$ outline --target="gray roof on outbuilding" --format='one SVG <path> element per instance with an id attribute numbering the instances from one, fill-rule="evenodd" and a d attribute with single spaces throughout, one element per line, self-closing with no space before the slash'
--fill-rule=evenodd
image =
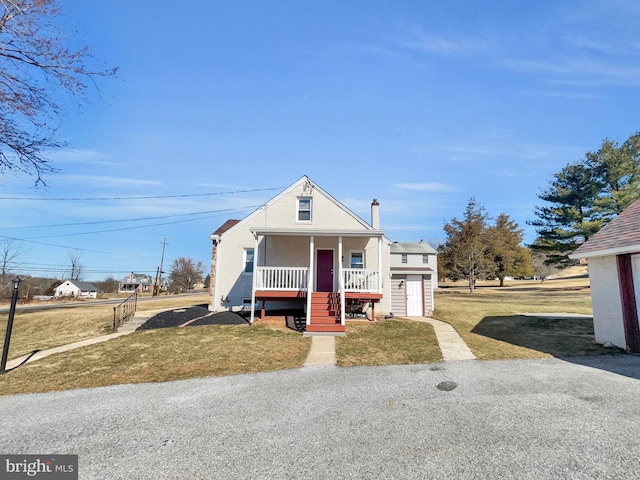
<path id="1" fill-rule="evenodd" d="M 393 242 L 390 246 L 391 253 L 423 254 L 437 254 L 436 250 L 428 244 L 423 242 Z"/>

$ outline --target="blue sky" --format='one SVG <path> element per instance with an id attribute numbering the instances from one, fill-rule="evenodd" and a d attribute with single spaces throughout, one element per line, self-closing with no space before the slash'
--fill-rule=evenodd
<path id="1" fill-rule="evenodd" d="M 504 211 L 526 231 L 525 241 L 533 241 L 536 232 L 524 222 L 533 218 L 538 193 L 563 166 L 598 148 L 604 138 L 623 141 L 639 129 L 638 114 L 640 87 L 640 3 L 634 0 L 526 1 L 216 1 L 114 0 L 107 2 L 61 0 L 65 26 L 107 66 L 120 68 L 117 79 L 99 81 L 88 105 L 68 109 L 60 120 L 60 137 L 69 142 L 68 148 L 49 155 L 60 172 L 47 178 L 48 187 L 33 189 L 33 178 L 4 176 L 0 183 L 2 236 L 14 238 L 22 249 L 21 272 L 62 277 L 69 268 L 69 252 L 79 252 L 87 281 L 134 272 L 156 273 L 166 235 L 165 272 L 173 259 L 184 255 L 210 264 L 210 234 L 228 218 L 241 218 L 305 174 L 366 220 L 372 198 L 380 200 L 382 226 L 391 240 L 412 241 L 444 238 L 443 223 L 462 213 L 472 195 L 494 217 Z"/>

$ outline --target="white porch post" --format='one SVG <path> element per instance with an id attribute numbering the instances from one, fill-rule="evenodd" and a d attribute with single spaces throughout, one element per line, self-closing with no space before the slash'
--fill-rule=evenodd
<path id="1" fill-rule="evenodd" d="M 339 236 L 338 243 L 338 260 L 339 264 L 338 273 L 339 273 L 338 286 L 340 294 L 341 310 L 341 325 L 344 326 L 345 324 L 345 296 L 343 276 L 343 264 L 342 260 L 343 252 L 343 240 L 342 236 Z"/>
<path id="2" fill-rule="evenodd" d="M 252 284 L 251 308 L 250 319 L 250 324 L 254 324 L 255 312 L 255 307 L 256 299 L 255 301 L 256 293 L 256 286 L 258 259 L 258 235 L 256 232 L 254 235 L 254 254 L 253 261 Z"/>
<path id="3" fill-rule="evenodd" d="M 378 293 L 382 293 L 382 280 L 383 282 L 382 275 L 382 238 L 378 236 Z"/>
<path id="4" fill-rule="evenodd" d="M 307 287 L 307 302 L 306 323 L 307 327 L 311 322 L 311 306 L 312 304 L 311 300 L 313 288 L 314 268 L 314 236 L 310 236 L 309 266 L 308 272 Z"/>

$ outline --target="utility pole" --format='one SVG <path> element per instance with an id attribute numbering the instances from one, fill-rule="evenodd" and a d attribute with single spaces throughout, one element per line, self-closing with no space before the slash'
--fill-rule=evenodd
<path id="1" fill-rule="evenodd" d="M 165 248 L 167 244 L 167 238 L 165 235 L 163 238 L 163 244 L 161 260 L 160 265 L 157 270 L 155 282 L 155 286 L 153 294 L 153 296 L 158 296 L 158 292 L 160 287 L 159 283 L 159 279 L 161 278 L 162 273 L 164 273 L 162 270 L 163 262 L 164 260 Z"/>

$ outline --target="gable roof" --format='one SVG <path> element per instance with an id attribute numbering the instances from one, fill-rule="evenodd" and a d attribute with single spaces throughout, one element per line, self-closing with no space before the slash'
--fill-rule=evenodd
<path id="1" fill-rule="evenodd" d="M 321 193 L 339 208 L 349 215 L 364 227 L 364 229 L 382 233 L 379 235 L 384 237 L 383 231 L 376 230 L 368 223 L 354 213 L 328 193 L 311 180 L 305 174 L 301 178 L 272 198 L 263 205 L 239 221 L 229 220 L 219 228 L 216 232 L 224 227 L 230 222 L 236 222 L 220 234 L 215 233 L 209 238 L 214 238 L 217 236 L 223 236 L 235 230 L 248 221 L 260 212 L 269 207 L 284 197 L 297 187 L 306 184 L 310 186 Z M 311 230 L 304 231 L 308 234 Z"/>
<path id="2" fill-rule="evenodd" d="M 608 223 L 592 237 L 575 250 L 569 257 L 575 259 L 599 256 L 616 255 L 628 253 L 640 252 L 640 200 L 637 200 Z"/>
<path id="3" fill-rule="evenodd" d="M 239 220 L 234 219 L 230 219 L 226 221 L 226 222 L 213 232 L 213 236 L 217 236 L 221 235 L 234 226 L 241 221 Z"/>
<path id="4" fill-rule="evenodd" d="M 423 254 L 437 254 L 436 250 L 428 244 L 423 242 L 393 242 L 390 246 L 390 253 L 400 253 Z"/>
<path id="5" fill-rule="evenodd" d="M 84 291 L 96 291 L 99 289 L 91 283 L 89 282 L 85 282 L 73 280 L 66 280 L 59 285 L 60 287 L 68 282 L 77 287 L 79 290 Z"/>

